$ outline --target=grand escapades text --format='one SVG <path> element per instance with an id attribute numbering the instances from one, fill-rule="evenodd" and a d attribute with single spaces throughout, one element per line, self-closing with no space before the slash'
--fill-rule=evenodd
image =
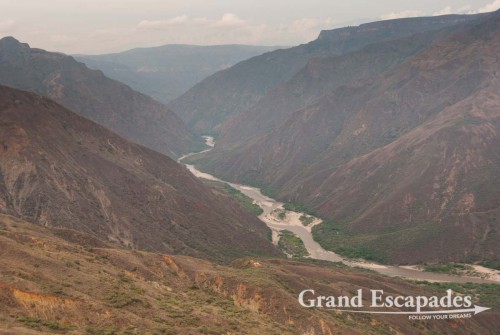
<path id="1" fill-rule="evenodd" d="M 401 308 L 405 307 L 412 308 L 416 308 L 417 313 L 424 307 L 435 308 L 448 308 L 452 307 L 457 308 L 466 308 L 472 306 L 472 300 L 470 296 L 453 296 L 451 289 L 448 289 L 446 295 L 441 297 L 435 296 L 428 297 L 424 296 L 400 296 L 384 295 L 383 290 L 370 290 L 370 307 L 375 308 L 385 308 L 392 307 Z M 330 296 L 316 295 L 314 290 L 308 289 L 302 291 L 299 295 L 298 299 L 301 306 L 306 307 L 335 308 L 339 307 L 346 308 L 356 307 L 357 308 L 364 307 L 363 302 L 363 289 L 358 289 L 356 295 L 350 296 Z"/>

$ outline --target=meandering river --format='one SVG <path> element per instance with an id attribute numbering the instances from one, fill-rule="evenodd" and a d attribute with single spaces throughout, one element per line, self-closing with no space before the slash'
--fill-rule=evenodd
<path id="1" fill-rule="evenodd" d="M 248 196 L 263 209 L 263 213 L 259 217 L 273 232 L 273 242 L 277 244 L 278 236 L 278 232 L 285 229 L 292 232 L 301 238 L 311 258 L 335 262 L 342 262 L 350 266 L 354 266 L 366 268 L 373 270 L 381 274 L 396 277 L 403 277 L 418 280 L 424 280 L 438 282 L 460 282 L 489 283 L 500 283 L 500 276 L 498 271 L 491 270 L 481 267 L 475 266 L 476 271 L 490 275 L 488 279 L 477 277 L 461 276 L 427 272 L 422 271 L 413 266 L 390 266 L 362 261 L 354 261 L 350 259 L 346 259 L 336 253 L 323 249 L 313 238 L 311 232 L 311 227 L 321 222 L 320 219 L 312 217 L 313 221 L 310 225 L 304 226 L 300 220 L 301 213 L 290 211 L 286 211 L 286 215 L 281 217 L 277 214 L 283 210 L 283 203 L 262 194 L 260 189 L 250 186 L 227 182 L 206 173 L 197 170 L 193 165 L 185 164 L 189 171 L 199 178 L 226 183 Z M 210 148 L 197 153 L 191 153 L 183 156 L 178 159 L 179 162 L 188 157 L 212 150 L 215 144 L 213 137 L 205 136 L 204 138 L 206 143 Z"/>

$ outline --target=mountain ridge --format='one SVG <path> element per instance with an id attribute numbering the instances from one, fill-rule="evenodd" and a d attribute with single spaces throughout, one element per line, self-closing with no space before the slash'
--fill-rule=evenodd
<path id="1" fill-rule="evenodd" d="M 0 161 L 0 212 L 16 216 L 34 223 L 61 229 L 61 235 L 66 228 L 68 237 L 74 236 L 73 231 L 85 233 L 98 242 L 151 251 L 188 254 L 220 261 L 227 261 L 246 254 L 281 255 L 267 238 L 269 231 L 265 224 L 239 206 L 231 197 L 218 196 L 181 165 L 164 155 L 121 138 L 103 127 L 72 112 L 44 97 L 6 87 L 0 87 L 0 132 L 1 136 Z"/>
<path id="2" fill-rule="evenodd" d="M 235 44 L 226 45 L 203 46 L 179 44 L 170 44 L 161 46 L 146 48 L 137 48 L 116 53 L 99 55 L 73 55 L 76 59 L 83 62 L 92 68 L 101 70 L 109 77 L 127 84 L 133 88 L 165 104 L 176 98 L 200 81 L 218 71 L 229 67 L 238 62 L 279 48 L 275 47 L 239 45 Z"/>
<path id="3" fill-rule="evenodd" d="M 498 145 L 498 69 L 500 49 L 498 36 L 500 12 L 495 12 L 474 26 L 436 43 L 372 80 L 367 82 L 354 82 L 336 89 L 309 106 L 290 115 L 276 128 L 236 149 L 230 148 L 221 155 L 209 153 L 192 160 L 203 169 L 227 180 L 258 185 L 272 191 L 280 200 L 304 205 L 330 221 L 315 228 L 315 236 L 325 248 L 397 263 L 410 263 L 498 258 L 500 251 L 495 243 L 500 238 L 495 227 L 499 210 L 497 186 L 498 174 L 493 167 L 499 164 L 494 148 Z"/>
<path id="4" fill-rule="evenodd" d="M 0 39 L 0 84 L 44 95 L 58 102 L 68 108 L 116 132 L 122 136 L 173 157 L 177 157 L 181 154 L 204 147 L 200 139 L 189 131 L 178 116 L 161 104 L 123 84 L 105 77 L 101 71 L 90 70 L 83 64 L 64 54 L 47 52 L 41 49 L 31 49 L 27 43 L 21 43 L 12 37 Z"/>
<path id="5" fill-rule="evenodd" d="M 167 105 L 182 118 L 191 129 L 201 134 L 218 134 L 220 126 L 230 117 L 251 107 L 256 103 L 271 89 L 289 79 L 305 66 L 308 60 L 314 57 L 320 57 L 340 55 L 357 50 L 369 44 L 380 41 L 408 36 L 418 32 L 434 30 L 443 28 L 443 21 L 450 26 L 458 23 L 476 19 L 484 15 L 477 15 L 447 16 L 424 18 L 419 19 L 426 24 L 414 25 L 415 19 L 409 19 L 411 24 L 403 30 L 400 23 L 404 24 L 406 19 L 372 23 L 385 29 L 364 31 L 348 36 L 340 36 L 335 42 L 323 37 L 328 34 L 322 33 L 323 38 L 288 49 L 278 50 L 241 62 L 228 69 L 216 73 L 196 85 L 180 97 Z M 349 28 L 339 28 L 343 31 Z"/>

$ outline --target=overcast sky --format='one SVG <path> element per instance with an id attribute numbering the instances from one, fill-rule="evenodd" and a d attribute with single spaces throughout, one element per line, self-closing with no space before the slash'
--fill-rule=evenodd
<path id="1" fill-rule="evenodd" d="M 293 45 L 307 42 L 316 38 L 320 30 L 384 19 L 417 16 L 426 16 L 456 13 L 472 13 L 492 11 L 500 8 L 500 0 L 447 0 L 443 1 L 427 0 L 350 0 L 252 0 L 71 0 L 0 0 L 0 37 L 11 35 L 35 47 L 68 53 L 104 53 L 120 51 L 136 47 L 145 47 L 176 43 L 206 45 L 220 44 Z"/>

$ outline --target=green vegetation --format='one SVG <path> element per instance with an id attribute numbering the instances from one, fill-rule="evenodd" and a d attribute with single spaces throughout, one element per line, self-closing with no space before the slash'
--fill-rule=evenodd
<path id="1" fill-rule="evenodd" d="M 278 217 L 281 220 L 285 220 L 286 216 L 286 210 L 281 210 L 280 212 L 279 210 Z"/>
<path id="2" fill-rule="evenodd" d="M 333 251 L 348 258 L 360 258 L 381 263 L 385 263 L 387 260 L 385 254 L 369 246 L 362 240 L 356 240 L 348 233 L 343 225 L 338 225 L 328 220 L 321 224 L 313 227 L 312 230 L 313 237 L 324 249 Z"/>
<path id="3" fill-rule="evenodd" d="M 378 262 L 381 263 L 385 263 L 386 259 L 384 255 L 373 249 L 367 246 L 361 245 L 354 245 L 352 246 L 343 246 L 335 248 L 335 252 L 350 258 L 361 258 L 365 260 Z"/>
<path id="4" fill-rule="evenodd" d="M 347 257 L 360 258 L 381 263 L 387 263 L 392 257 L 390 256 L 395 256 L 403 250 L 418 250 L 425 247 L 431 240 L 442 238 L 443 234 L 446 234 L 446 227 L 432 222 L 402 228 L 394 227 L 389 227 L 360 232 L 349 230 L 349 222 L 333 222 L 329 220 L 325 220 L 322 224 L 317 225 L 312 228 L 312 233 L 314 238 L 324 249 L 333 251 Z"/>
<path id="5" fill-rule="evenodd" d="M 260 188 L 262 194 L 267 196 L 271 198 L 277 198 L 279 191 L 276 189 L 268 185 L 260 185 L 256 183 L 248 182 L 248 185 L 254 186 Z"/>
<path id="6" fill-rule="evenodd" d="M 114 290 L 110 292 L 109 292 L 107 296 L 106 297 L 108 302 L 111 307 L 120 308 L 127 306 L 136 302 L 137 302 L 141 301 L 134 296 L 136 295 L 120 290 Z"/>
<path id="7" fill-rule="evenodd" d="M 301 215 L 299 219 L 304 226 L 308 226 L 309 225 L 314 221 L 314 217 L 306 215 Z"/>
<path id="8" fill-rule="evenodd" d="M 428 272 L 443 273 L 458 275 L 478 275 L 477 271 L 474 270 L 470 265 L 460 264 L 452 263 L 454 264 L 426 264 L 420 267 L 421 269 Z"/>
<path id="9" fill-rule="evenodd" d="M 245 194 L 226 183 L 216 181 L 204 180 L 203 182 L 216 188 L 221 189 L 231 196 L 241 204 L 243 208 L 244 208 L 249 212 L 254 215 L 258 216 L 263 213 L 262 208 L 258 205 L 254 203 L 253 199 L 245 195 Z"/>
<path id="10" fill-rule="evenodd" d="M 278 247 L 284 252 L 289 255 L 290 255 L 294 258 L 299 258 L 308 256 L 309 254 L 303 243 L 303 241 L 292 232 L 287 230 L 280 231 L 280 238 L 278 243 Z"/>
<path id="11" fill-rule="evenodd" d="M 270 228 L 267 233 L 267 236 L 266 236 L 268 240 L 272 242 L 273 234 L 272 230 Z"/>
<path id="12" fill-rule="evenodd" d="M 246 209 L 251 213 L 257 216 L 263 213 L 263 212 L 262 208 L 258 205 L 254 203 L 253 199 L 252 199 L 244 194 L 240 191 L 227 184 L 224 183 L 224 190 L 225 190 L 233 197 Z"/>
<path id="13" fill-rule="evenodd" d="M 305 205 L 300 203 L 292 202 L 288 202 L 284 204 L 284 208 L 287 210 L 296 212 L 308 214 L 308 215 L 313 216 L 319 217 L 319 214 L 317 213 L 313 210 L 309 208 Z"/>
<path id="14" fill-rule="evenodd" d="M 87 335 L 114 335 L 119 333 L 119 329 L 113 326 L 114 327 L 110 327 L 99 329 L 101 328 L 95 328 L 92 326 L 87 326 L 85 330 Z"/>
<path id="15" fill-rule="evenodd" d="M 38 330 L 47 329 L 54 331 L 58 331 L 63 332 L 74 330 L 77 328 L 71 325 L 65 325 L 61 324 L 56 321 L 45 320 L 37 317 L 29 316 L 18 316 L 17 320 L 26 326 L 30 328 Z"/>
<path id="16" fill-rule="evenodd" d="M 137 294 L 143 294 L 144 290 L 136 287 L 133 283 L 132 279 L 124 273 L 120 272 L 117 276 L 117 279 L 112 290 L 107 293 L 106 298 L 107 302 L 111 307 L 120 308 L 130 305 L 134 303 L 141 302 L 141 300 L 137 298 Z"/>
<path id="17" fill-rule="evenodd" d="M 480 265 L 489 268 L 493 269 L 498 270 L 500 271 L 500 260 L 489 259 L 484 261 L 480 263 L 478 264 Z"/>

